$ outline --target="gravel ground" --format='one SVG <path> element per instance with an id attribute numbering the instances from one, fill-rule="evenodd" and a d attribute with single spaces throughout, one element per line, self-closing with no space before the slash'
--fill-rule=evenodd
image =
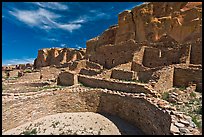
<path id="1" fill-rule="evenodd" d="M 126 123 L 126 122 L 119 118 L 111 116 L 105 115 L 104 116 L 100 114 L 91 112 L 79 112 L 75 113 L 59 113 L 54 115 L 50 115 L 31 122 L 25 124 L 9 130 L 3 133 L 3 135 L 9 135 L 7 134 L 16 135 L 25 134 L 50 135 L 111 135 L 132 134 L 140 134 L 139 130 L 138 130 L 133 126 Z"/>

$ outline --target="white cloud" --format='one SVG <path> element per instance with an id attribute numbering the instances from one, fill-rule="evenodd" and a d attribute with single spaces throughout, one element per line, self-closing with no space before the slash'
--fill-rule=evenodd
<path id="1" fill-rule="evenodd" d="M 66 47 L 66 44 L 60 44 L 60 47 Z"/>
<path id="2" fill-rule="evenodd" d="M 70 22 L 71 23 L 83 23 L 87 22 L 86 18 L 83 18 L 81 17 L 77 19 Z"/>
<path id="3" fill-rule="evenodd" d="M 16 59 L 4 60 L 2 61 L 2 65 L 15 65 L 20 64 L 33 63 L 35 59 L 36 58 L 26 58 L 22 59 Z"/>
<path id="4" fill-rule="evenodd" d="M 94 15 L 85 15 L 81 16 L 76 19 L 69 22 L 70 23 L 77 23 L 75 24 L 80 23 L 85 23 L 89 21 L 93 21 L 101 19 L 109 19 L 110 17 L 111 16 L 105 13 L 94 10 L 90 10 L 91 13 L 94 13 Z"/>
<path id="5" fill-rule="evenodd" d="M 83 48 L 77 44 L 74 46 L 78 49 Z"/>
<path id="6" fill-rule="evenodd" d="M 71 32 L 76 29 L 78 29 L 82 26 L 79 24 L 59 24 L 57 25 L 58 27 L 59 28 L 70 31 Z"/>
<path id="7" fill-rule="evenodd" d="M 34 2 L 32 3 L 36 4 L 41 7 L 46 8 L 58 10 L 67 10 L 68 8 L 68 6 L 59 2 Z"/>
<path id="8" fill-rule="evenodd" d="M 23 22 L 29 26 L 33 27 L 37 27 L 46 30 L 46 31 L 52 29 L 62 29 L 71 32 L 76 29 L 78 29 L 82 26 L 79 24 L 70 23 L 68 24 L 64 24 L 56 22 L 55 20 L 61 17 L 60 15 L 54 13 L 44 9 L 41 8 L 37 10 L 28 11 L 30 10 L 20 10 L 10 11 L 10 14 L 16 17 L 19 21 Z"/>
<path id="9" fill-rule="evenodd" d="M 54 38 L 47 38 L 46 40 L 52 41 L 55 42 L 60 41 Z"/>
<path id="10" fill-rule="evenodd" d="M 49 32 L 49 30 L 54 29 L 60 29 L 71 32 L 78 29 L 82 27 L 81 23 L 82 24 L 91 21 L 93 21 L 101 19 L 106 19 L 110 18 L 110 15 L 96 10 L 90 10 L 91 15 L 86 15 L 80 16 L 74 20 L 64 23 L 59 22 L 59 18 L 60 20 L 63 16 L 60 15 L 50 11 L 47 9 L 42 9 L 46 7 L 48 8 L 63 9 L 65 9 L 64 10 L 69 8 L 67 6 L 60 3 L 54 2 L 32 2 L 38 5 L 42 8 L 40 8 L 36 10 L 24 10 L 14 9 L 13 11 L 9 11 L 9 13 L 15 17 L 20 21 L 31 27 L 37 27 L 44 30 Z"/>
<path id="11" fill-rule="evenodd" d="M 55 38 L 43 37 L 38 37 L 42 40 L 44 40 L 54 42 L 58 42 L 59 40 Z"/>
<path id="12" fill-rule="evenodd" d="M 96 10 L 89 10 L 91 11 L 88 11 L 92 13 L 97 12 Z"/>
<path id="13" fill-rule="evenodd" d="M 17 9 L 14 11 L 8 11 L 19 20 L 27 24 L 28 25 L 32 26 L 36 26 L 39 25 L 48 23 L 47 19 L 55 19 L 60 17 L 59 15 L 55 14 L 44 9 L 40 9 L 42 8 L 39 9 L 35 11 L 33 10 L 34 11 L 24 10 L 17 10 Z"/>

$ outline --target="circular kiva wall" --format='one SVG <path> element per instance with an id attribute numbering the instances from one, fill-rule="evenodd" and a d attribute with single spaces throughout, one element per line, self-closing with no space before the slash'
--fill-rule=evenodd
<path id="1" fill-rule="evenodd" d="M 89 90 L 81 92 L 72 92 L 64 90 L 60 91 L 50 91 L 51 93 L 47 95 L 40 96 L 36 98 L 26 99 L 23 101 L 15 101 L 4 103 L 2 104 L 2 108 L 3 112 L 2 115 L 3 121 L 2 119 L 3 127 L 4 131 L 14 128 L 18 126 L 27 122 L 30 122 L 37 119 L 48 115 L 65 112 L 90 112 L 107 113 L 112 115 L 116 115 L 130 123 L 134 125 L 141 130 L 146 134 L 170 134 L 170 129 L 171 119 L 169 115 L 156 107 L 147 100 L 143 98 L 128 96 L 121 95 L 114 92 L 110 93 L 111 92 L 104 92 L 101 90 L 95 89 L 91 89 L 93 90 Z"/>

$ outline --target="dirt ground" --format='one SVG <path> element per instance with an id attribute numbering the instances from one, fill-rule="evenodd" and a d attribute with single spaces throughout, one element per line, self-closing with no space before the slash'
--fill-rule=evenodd
<path id="1" fill-rule="evenodd" d="M 22 134 L 31 135 L 31 134 L 35 135 L 119 135 L 123 134 L 130 135 L 136 135 L 141 134 L 141 132 L 133 126 L 131 125 L 119 118 L 106 115 L 106 117 L 100 114 L 91 112 L 78 112 L 76 113 L 59 113 L 54 115 L 50 115 L 39 119 L 33 122 L 30 122 L 13 129 L 7 131 L 2 134 L 5 135 L 18 135 Z"/>

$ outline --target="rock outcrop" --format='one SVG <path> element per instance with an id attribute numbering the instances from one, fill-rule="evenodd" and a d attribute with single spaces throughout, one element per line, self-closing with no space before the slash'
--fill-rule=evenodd
<path id="1" fill-rule="evenodd" d="M 142 46 L 152 47 L 154 42 L 154 47 L 158 49 L 158 58 L 162 58 L 156 61 L 159 63 L 153 67 L 170 64 L 185 63 L 190 62 L 187 61 L 189 50 L 191 47 L 193 53 L 196 49 L 201 49 L 202 23 L 202 2 L 151 2 L 149 3 L 145 3 L 132 9 L 121 12 L 118 16 L 118 24 L 112 26 L 100 35 L 87 41 L 86 45 L 87 49 L 86 56 L 91 61 L 98 63 L 102 65 L 106 68 L 112 68 L 122 63 L 126 63 L 132 60 L 135 52 L 140 50 Z M 187 44 L 192 43 L 198 43 L 199 40 L 201 45 L 194 46 L 194 44 L 190 47 Z M 179 52 L 176 48 L 180 46 Z M 174 48 L 170 52 L 169 48 Z M 170 54 L 172 54 L 170 59 L 168 59 Z M 202 57 L 201 56 L 200 52 L 198 58 Z M 163 53 L 159 53 L 161 49 Z M 177 57 L 177 60 L 173 59 Z M 159 55 L 161 54 L 165 56 Z"/>
<path id="2" fill-rule="evenodd" d="M 85 54 L 85 50 L 84 49 L 76 50 L 78 49 L 66 48 L 45 48 L 47 49 L 42 49 L 38 51 L 38 56 L 35 60 L 34 63 L 34 67 L 37 68 L 48 66 L 50 66 L 54 65 L 58 66 L 65 63 L 73 61 L 82 59 L 83 58 Z"/>
<path id="3" fill-rule="evenodd" d="M 96 44 L 100 43 L 104 45 L 109 44 L 115 44 L 131 39 L 135 40 L 137 42 L 142 42 L 146 41 L 151 42 L 155 42 L 159 41 L 162 37 L 167 36 L 180 43 L 186 43 L 184 42 L 195 40 L 195 37 L 199 38 L 202 30 L 202 2 L 152 2 L 150 3 L 145 3 L 132 9 L 133 10 L 127 10 L 123 12 L 118 15 L 118 25 L 111 27 L 102 34 L 102 35 L 87 41 L 87 46 L 98 45 Z"/>

